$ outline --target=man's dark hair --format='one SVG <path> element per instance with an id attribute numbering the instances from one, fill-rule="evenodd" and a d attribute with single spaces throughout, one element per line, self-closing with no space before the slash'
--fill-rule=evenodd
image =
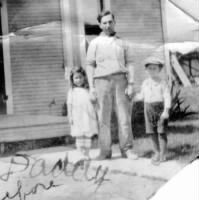
<path id="1" fill-rule="evenodd" d="M 115 18 L 114 14 L 110 11 L 104 11 L 102 12 L 98 15 L 97 20 L 100 24 L 101 23 L 101 19 L 105 16 L 110 15 L 112 15 L 113 20 L 115 20 Z"/>

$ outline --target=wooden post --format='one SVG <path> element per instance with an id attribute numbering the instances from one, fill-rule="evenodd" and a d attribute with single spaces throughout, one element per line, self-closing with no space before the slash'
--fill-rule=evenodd
<path id="1" fill-rule="evenodd" d="M 72 29 L 71 12 L 71 7 L 70 0 L 61 0 L 60 6 L 61 6 L 62 27 L 63 39 L 64 60 L 65 74 L 65 79 L 68 79 L 69 77 L 69 72 L 70 70 L 73 66 L 73 34 Z"/>
<path id="2" fill-rule="evenodd" d="M 8 25 L 8 21 L 7 6 L 7 2 L 8 1 L 4 0 L 1 3 L 1 20 L 3 39 L 2 38 L 3 48 L 3 59 L 4 65 L 5 83 L 5 87 L 6 95 L 8 96 L 8 100 L 6 101 L 6 105 L 7 109 L 6 110 L 7 114 L 13 114 L 14 110 L 13 109 L 13 96 L 12 83 L 11 66 L 10 47 L 10 43 Z"/>
<path id="3" fill-rule="evenodd" d="M 79 57 L 80 55 L 80 62 L 81 66 L 85 66 L 86 64 L 86 42 L 88 41 L 86 41 L 84 25 L 84 21 L 83 8 L 82 4 L 85 3 L 81 0 L 76 0 L 77 10 L 77 24 L 78 30 L 77 28 L 78 34 L 77 32 L 78 36 L 78 40 L 79 44 L 78 46 L 80 54 Z"/>
<path id="4" fill-rule="evenodd" d="M 187 76 L 182 68 L 179 63 L 175 54 L 173 54 L 171 55 L 171 59 L 172 65 L 173 67 L 176 72 L 176 73 L 185 87 L 187 86 L 191 86 L 191 84 Z"/>
<path id="5" fill-rule="evenodd" d="M 170 64 L 170 53 L 168 47 L 167 49 L 167 45 L 169 41 L 167 29 L 167 22 L 166 17 L 167 13 L 166 6 L 167 0 L 166 1 L 164 0 L 160 0 L 161 10 L 161 17 L 162 27 L 163 43 L 164 58 L 165 62 L 165 66 L 168 80 L 170 89 L 172 86 L 172 66 Z"/>
<path id="6" fill-rule="evenodd" d="M 0 143 L 0 155 L 5 153 L 5 144 L 4 143 Z"/>

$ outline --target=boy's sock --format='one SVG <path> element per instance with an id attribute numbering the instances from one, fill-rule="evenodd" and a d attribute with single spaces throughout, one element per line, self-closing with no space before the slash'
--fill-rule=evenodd
<path id="1" fill-rule="evenodd" d="M 153 134 L 152 133 L 151 140 L 152 138 L 152 142 L 154 153 L 154 155 L 152 159 L 155 161 L 158 161 L 159 160 L 160 152 L 160 148 L 159 144 L 158 135 L 157 133 Z"/>

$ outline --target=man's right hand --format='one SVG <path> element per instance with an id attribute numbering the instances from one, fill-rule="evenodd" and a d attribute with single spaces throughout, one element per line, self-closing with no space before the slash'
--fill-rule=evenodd
<path id="1" fill-rule="evenodd" d="M 134 84 L 133 86 L 133 84 L 129 84 L 125 90 L 125 95 L 127 95 L 129 99 L 132 99 L 135 94 Z"/>
<path id="2" fill-rule="evenodd" d="M 91 88 L 89 91 L 90 98 L 91 102 L 94 102 L 94 104 L 97 100 L 97 93 L 95 89 L 96 88 Z"/>
<path id="3" fill-rule="evenodd" d="M 169 117 L 169 109 L 165 109 L 161 115 L 161 117 L 160 118 L 164 120 L 164 119 L 168 119 Z"/>

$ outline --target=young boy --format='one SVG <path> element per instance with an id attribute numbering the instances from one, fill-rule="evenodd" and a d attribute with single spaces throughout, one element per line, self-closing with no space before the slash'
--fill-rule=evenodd
<path id="1" fill-rule="evenodd" d="M 144 100 L 144 113 L 145 119 L 146 133 L 151 135 L 152 142 L 153 146 L 154 154 L 152 158 L 152 162 L 154 165 L 158 165 L 166 160 L 167 142 L 167 137 L 165 127 L 166 129 L 167 120 L 169 116 L 169 110 L 171 106 L 171 98 L 169 89 L 165 81 L 161 77 L 161 71 L 164 65 L 163 61 L 155 57 L 151 57 L 145 60 L 145 68 L 149 77 L 142 83 L 141 92 L 136 95 L 135 98 L 137 100 Z"/>

